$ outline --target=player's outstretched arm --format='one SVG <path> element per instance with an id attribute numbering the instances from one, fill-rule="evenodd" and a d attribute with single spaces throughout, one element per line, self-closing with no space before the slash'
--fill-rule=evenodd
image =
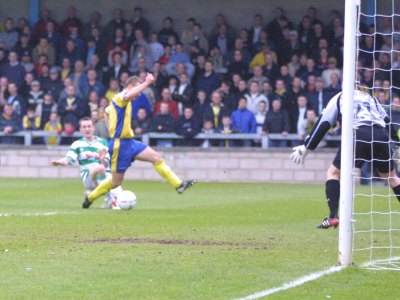
<path id="1" fill-rule="evenodd" d="M 67 166 L 69 163 L 67 159 L 65 158 L 61 158 L 61 159 L 53 161 L 50 164 L 53 166 Z"/>
<path id="2" fill-rule="evenodd" d="M 153 74 L 147 73 L 146 78 L 144 82 L 134 87 L 128 91 L 124 94 L 123 99 L 125 101 L 130 101 L 134 99 L 146 88 L 152 84 L 155 80 Z"/>
<path id="3" fill-rule="evenodd" d="M 305 145 L 299 145 L 301 146 L 294 147 L 293 150 L 292 155 L 291 153 L 290 158 L 294 163 L 299 164 L 304 164 L 305 157 L 307 156 L 308 152 L 308 150 Z"/>

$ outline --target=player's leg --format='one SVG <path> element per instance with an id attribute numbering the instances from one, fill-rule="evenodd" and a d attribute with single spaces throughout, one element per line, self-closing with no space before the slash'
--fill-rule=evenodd
<path id="1" fill-rule="evenodd" d="M 148 162 L 152 163 L 155 169 L 161 177 L 165 179 L 176 189 L 178 193 L 182 193 L 188 188 L 192 186 L 196 183 L 195 179 L 184 181 L 181 180 L 166 163 L 158 152 L 147 145 L 140 153 L 136 155 L 135 159 L 142 161 Z"/>
<path id="2" fill-rule="evenodd" d="M 112 189 L 117 187 L 121 185 L 123 181 L 124 175 L 124 173 L 119 173 L 113 172 L 111 178 L 106 179 L 101 182 L 97 187 L 88 194 L 85 197 L 84 201 L 82 205 L 83 208 L 89 208 L 92 203 L 98 198 L 110 192 Z"/>

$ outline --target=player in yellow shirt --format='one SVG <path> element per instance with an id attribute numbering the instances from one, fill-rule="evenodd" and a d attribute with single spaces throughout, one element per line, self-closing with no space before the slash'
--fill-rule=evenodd
<path id="1" fill-rule="evenodd" d="M 83 208 L 89 208 L 94 201 L 101 196 L 107 193 L 112 189 L 122 184 L 125 172 L 135 159 L 152 163 L 157 172 L 171 184 L 176 190 L 180 194 L 196 183 L 195 179 L 183 181 L 175 174 L 165 162 L 159 153 L 150 147 L 134 139 L 134 134 L 131 126 L 132 110 L 132 106 L 131 102 L 146 88 L 154 82 L 154 76 L 148 73 L 144 82 L 141 82 L 139 78 L 135 76 L 130 77 L 126 80 L 124 89 L 112 98 L 111 105 L 106 108 L 105 115 L 106 122 L 109 130 L 109 151 L 111 158 L 111 169 L 112 175 L 110 179 L 104 181 L 98 185 L 96 189 L 87 194 L 82 205 Z"/>

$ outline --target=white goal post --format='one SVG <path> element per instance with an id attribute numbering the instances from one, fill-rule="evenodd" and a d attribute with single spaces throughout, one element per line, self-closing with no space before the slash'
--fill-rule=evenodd
<path id="1" fill-rule="evenodd" d="M 355 85 L 356 52 L 357 36 L 356 38 L 357 26 L 357 19 L 358 15 L 357 10 L 360 4 L 360 0 L 345 0 L 345 29 L 344 36 L 343 85 L 342 83 L 343 95 L 342 128 L 341 155 L 340 208 L 339 245 L 339 261 L 341 265 L 348 265 L 352 263 L 352 225 L 353 193 L 353 116 L 354 109 L 353 106 L 353 100 Z"/>

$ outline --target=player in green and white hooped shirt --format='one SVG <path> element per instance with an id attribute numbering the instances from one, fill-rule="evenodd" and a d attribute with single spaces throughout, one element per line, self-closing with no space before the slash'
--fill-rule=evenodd
<path id="1" fill-rule="evenodd" d="M 87 191 L 90 191 L 96 188 L 99 183 L 106 179 L 111 177 L 110 164 L 110 157 L 108 153 L 108 145 L 107 141 L 94 135 L 95 128 L 91 119 L 87 117 L 81 119 L 79 123 L 80 127 L 80 131 L 83 137 L 73 143 L 65 157 L 50 163 L 54 166 L 63 166 L 80 164 L 80 174 L 83 184 Z M 104 208 L 118 208 L 115 201 L 116 197 L 122 189 L 120 186 L 105 194 L 105 203 L 101 206 Z"/>

